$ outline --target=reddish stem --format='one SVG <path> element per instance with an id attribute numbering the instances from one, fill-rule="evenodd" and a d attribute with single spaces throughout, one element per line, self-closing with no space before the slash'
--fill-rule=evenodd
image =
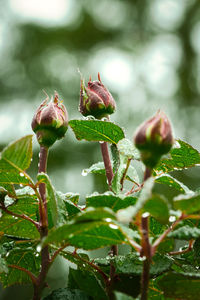
<path id="1" fill-rule="evenodd" d="M 35 285 L 34 286 L 34 293 L 33 300 L 40 300 L 42 291 L 45 286 L 45 279 L 51 263 L 48 246 L 45 246 L 41 251 L 41 270 L 37 280 L 37 284 Z M 46 188 L 45 183 L 40 183 L 39 186 L 40 199 L 39 203 L 40 223 L 40 238 L 41 240 L 46 236 L 48 235 L 48 222 L 47 207 L 46 192 Z M 40 149 L 39 162 L 39 168 L 38 172 L 41 173 L 41 172 L 46 173 L 47 166 L 48 148 L 42 147 L 41 145 Z"/>
<path id="2" fill-rule="evenodd" d="M 186 218 L 187 218 L 187 216 L 183 214 L 178 218 L 180 219 L 178 219 L 165 231 L 154 243 L 152 247 L 152 255 L 154 255 L 156 251 L 156 250 L 159 245 L 166 237 L 174 228 L 175 227 L 179 224 L 179 222 Z"/>
<path id="3" fill-rule="evenodd" d="M 142 245 L 141 256 L 143 256 L 146 258 L 145 259 L 143 263 L 143 270 L 141 280 L 141 300 L 146 300 L 149 298 L 148 297 L 149 278 L 151 259 L 152 255 L 151 246 L 149 240 L 149 232 L 148 221 L 149 215 L 148 213 L 144 213 L 141 218 L 141 223 L 142 241 Z"/>
<path id="4" fill-rule="evenodd" d="M 186 249 L 179 251 L 174 251 L 167 253 L 170 255 L 179 255 L 184 254 L 190 252 L 193 248 L 194 240 L 190 240 L 189 243 L 188 247 Z"/>
<path id="5" fill-rule="evenodd" d="M 101 150 L 103 158 L 106 174 L 106 175 L 108 182 L 109 187 L 111 187 L 111 185 L 113 177 L 113 171 L 111 163 L 108 149 L 108 145 L 107 142 L 102 142 L 104 143 L 100 143 Z"/>

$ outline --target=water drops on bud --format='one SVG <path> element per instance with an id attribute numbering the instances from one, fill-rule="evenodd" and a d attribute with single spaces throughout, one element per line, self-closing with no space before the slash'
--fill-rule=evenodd
<path id="1" fill-rule="evenodd" d="M 116 107 L 115 101 L 112 96 L 108 90 L 103 84 L 100 77 L 99 72 L 98 75 L 98 80 L 96 81 L 92 81 L 90 77 L 88 84 L 85 86 L 84 82 L 81 78 L 80 100 L 79 109 L 80 113 L 84 116 L 92 116 L 97 119 L 101 119 L 104 117 L 106 117 L 111 114 L 115 111 Z"/>
<path id="2" fill-rule="evenodd" d="M 48 104 L 48 98 L 43 101 L 41 105 L 37 109 L 32 121 L 32 130 L 36 133 L 37 139 L 40 145 L 45 147 L 49 147 L 53 145 L 55 141 L 64 137 L 68 127 L 68 116 L 67 111 L 61 100 L 59 101 L 57 92 L 53 97 Z"/>
<path id="3" fill-rule="evenodd" d="M 170 121 L 167 117 L 164 112 L 158 111 L 155 116 L 144 122 L 137 130 L 134 138 L 135 146 L 140 150 L 141 154 L 141 158 L 143 162 L 147 167 L 151 169 L 155 167 L 160 160 L 161 156 L 169 152 L 174 142 Z"/>

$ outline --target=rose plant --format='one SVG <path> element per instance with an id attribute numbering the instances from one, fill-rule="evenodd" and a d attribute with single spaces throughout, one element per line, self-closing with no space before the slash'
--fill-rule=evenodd
<path id="1" fill-rule="evenodd" d="M 116 109 L 115 100 L 98 76 L 98 81 L 89 80 L 87 87 L 81 79 L 79 112 L 85 117 L 68 121 L 67 111 L 57 93 L 49 103 L 46 99 L 36 111 L 32 121 L 32 128 L 36 135 L 40 146 L 39 165 L 36 183 L 27 173 L 32 159 L 32 135 L 27 135 L 10 144 L 1 152 L 0 163 L 0 207 L 1 211 L 0 226 L 0 280 L 4 288 L 16 284 L 32 283 L 33 289 L 32 300 L 42 299 L 44 290 L 48 291 L 47 277 L 49 269 L 58 255 L 73 263 L 74 268 L 70 267 L 67 286 L 54 291 L 44 299 L 143 299 L 199 299 L 200 289 L 199 281 L 200 275 L 199 267 L 200 259 L 200 192 L 191 190 L 173 176 L 173 170 L 180 171 L 200 165 L 200 153 L 185 141 L 174 139 L 169 119 L 164 112 L 158 111 L 155 116 L 146 121 L 137 129 L 133 139 L 128 139 L 120 126 L 112 122 L 109 117 Z M 79 195 L 67 192 L 63 194 L 54 188 L 47 173 L 47 160 L 50 147 L 66 133 L 68 126 L 72 129 L 77 139 L 99 143 L 103 160 L 89 167 L 84 173 L 100 174 L 107 178 L 108 187 L 104 194 L 94 193 L 86 196 L 84 207 L 79 205 Z M 172 187 L 180 194 L 171 200 L 154 191 L 157 185 Z M 91 259 L 88 250 L 108 247 L 106 258 Z M 138 174 L 138 167 L 143 171 L 143 178 Z M 177 249 L 177 244 L 181 242 L 181 248 Z M 119 256 L 119 244 L 122 254 Z"/>

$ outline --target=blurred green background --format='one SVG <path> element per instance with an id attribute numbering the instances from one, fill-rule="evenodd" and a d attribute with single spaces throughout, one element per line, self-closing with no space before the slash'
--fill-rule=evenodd
<path id="1" fill-rule="evenodd" d="M 99 71 L 103 82 L 109 89 L 117 102 L 117 110 L 111 119 L 126 129 L 127 137 L 131 139 L 137 126 L 146 118 L 150 117 L 159 109 L 164 110 L 173 123 L 175 137 L 180 138 L 190 143 L 200 150 L 200 140 L 199 135 L 200 123 L 199 119 L 200 109 L 200 0 L 35 0 L 0 0 L 0 148 L 2 149 L 7 143 L 24 135 L 32 133 L 30 125 L 34 111 L 45 97 L 43 89 L 51 96 L 55 89 L 64 100 L 70 119 L 81 117 L 78 111 L 80 80 L 79 69 L 87 81 L 90 74 L 95 81 Z M 94 191 L 103 192 L 105 188 L 105 180 L 99 176 L 93 176 L 81 177 L 81 171 L 101 159 L 98 143 L 78 142 L 69 128 L 65 139 L 56 143 L 51 149 L 49 157 L 48 172 L 56 189 L 66 192 L 79 192 L 83 201 L 86 194 Z M 192 189 L 197 188 L 200 178 L 200 172 L 197 168 L 192 170 L 186 170 L 177 176 Z M 34 139 L 34 159 L 29 173 L 35 178 L 37 169 L 39 147 Z M 9 299 L 8 293 L 4 291 L 0 299 Z"/>

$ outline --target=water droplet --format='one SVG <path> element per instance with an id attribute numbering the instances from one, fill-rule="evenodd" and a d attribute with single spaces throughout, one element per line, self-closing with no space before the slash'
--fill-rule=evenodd
<path id="1" fill-rule="evenodd" d="M 20 187 L 23 187 L 22 183 L 21 185 L 20 183 Z"/>
<path id="2" fill-rule="evenodd" d="M 108 121 L 108 118 L 104 117 L 100 119 L 102 120 L 100 121 Z"/>
<path id="3" fill-rule="evenodd" d="M 40 253 L 42 249 L 41 245 L 39 245 L 36 247 L 36 251 L 39 253 Z"/>
<path id="4" fill-rule="evenodd" d="M 83 169 L 81 175 L 83 176 L 87 176 L 88 174 L 87 170 L 84 169 L 84 171 Z"/>
<path id="5" fill-rule="evenodd" d="M 141 215 L 143 216 L 141 217 L 146 218 L 150 216 L 149 212 L 146 212 Z"/>
<path id="6" fill-rule="evenodd" d="M 169 222 L 175 222 L 176 221 L 176 217 L 174 216 L 170 216 L 169 218 Z"/>
<path id="7" fill-rule="evenodd" d="M 118 229 L 118 226 L 114 224 L 109 224 L 109 227 L 113 229 Z"/>
<path id="8" fill-rule="evenodd" d="M 95 120 L 95 117 L 91 115 L 89 115 L 83 119 L 87 120 Z"/>
<path id="9" fill-rule="evenodd" d="M 105 221 L 107 222 L 111 222 L 113 220 L 110 218 L 106 218 Z"/>
<path id="10" fill-rule="evenodd" d="M 8 257 L 10 253 L 8 251 L 5 256 Z"/>
<path id="11" fill-rule="evenodd" d="M 24 177 L 24 174 L 22 173 L 19 174 L 21 175 L 19 176 Z"/>
<path id="12" fill-rule="evenodd" d="M 73 238 L 74 236 L 75 235 L 71 234 L 70 233 L 69 238 Z"/>
<path id="13" fill-rule="evenodd" d="M 35 256 L 38 257 L 39 255 L 39 253 L 36 253 Z"/>
<path id="14" fill-rule="evenodd" d="M 140 262 L 141 261 L 145 261 L 146 260 L 146 256 L 142 256 L 144 257 L 139 257 Z"/>

